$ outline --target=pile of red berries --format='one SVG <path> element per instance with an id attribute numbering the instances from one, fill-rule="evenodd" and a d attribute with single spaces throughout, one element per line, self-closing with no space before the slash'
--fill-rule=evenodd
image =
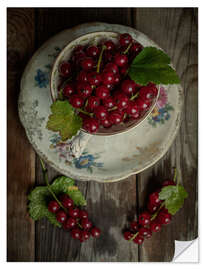
<path id="1" fill-rule="evenodd" d="M 68 195 L 64 194 L 60 196 L 60 201 L 63 207 L 64 208 L 61 208 L 58 202 L 54 200 L 50 201 L 48 205 L 48 210 L 51 212 L 56 214 L 56 217 L 57 221 L 63 224 L 63 228 L 70 231 L 72 238 L 80 240 L 80 242 L 84 242 L 90 238 L 90 236 L 97 238 L 100 236 L 101 232 L 102 231 L 98 228 L 93 226 L 92 222 L 88 219 L 88 213 L 86 210 L 78 209 L 80 208 L 74 206 L 74 202 L 73 201 Z"/>
<path id="2" fill-rule="evenodd" d="M 132 241 L 138 245 L 143 243 L 144 239 L 147 239 L 151 237 L 153 232 L 159 232 L 161 229 L 162 225 L 166 225 L 170 223 L 171 221 L 172 216 L 164 206 L 164 201 L 159 200 L 159 194 L 160 190 L 157 190 L 149 195 L 149 200 L 147 206 L 147 211 L 142 212 L 139 216 L 137 221 L 133 221 L 130 225 L 130 229 L 124 232 L 124 238 L 127 240 Z M 171 185 L 176 185 L 174 181 L 168 180 L 170 181 L 165 181 L 162 185 L 163 187 Z"/>
<path id="3" fill-rule="evenodd" d="M 128 69 L 133 60 L 143 49 L 142 45 L 133 39 L 128 33 L 120 34 L 119 40 L 116 45 L 112 40 L 108 40 L 96 46 L 92 45 L 88 46 L 79 45 L 75 48 L 69 61 L 62 62 L 59 67 L 59 73 L 62 80 L 59 87 L 59 91 L 62 91 L 63 98 L 68 100 L 73 107 L 76 108 L 83 120 L 83 128 L 91 133 L 97 132 L 100 126 L 106 128 L 125 122 L 141 118 L 145 112 L 149 109 L 158 92 L 156 85 L 150 82 L 147 86 L 142 86 L 135 83 L 128 75 Z"/>

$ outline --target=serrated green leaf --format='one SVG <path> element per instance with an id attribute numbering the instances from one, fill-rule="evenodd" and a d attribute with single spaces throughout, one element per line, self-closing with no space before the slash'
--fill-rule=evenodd
<path id="1" fill-rule="evenodd" d="M 70 105 L 68 101 L 63 101 L 57 100 L 51 105 L 51 109 L 52 113 L 49 117 L 46 128 L 53 131 L 58 131 L 63 141 L 69 139 L 73 136 L 76 135 L 77 131 L 82 127 L 82 119 L 75 112 L 74 108 Z"/>
<path id="2" fill-rule="evenodd" d="M 53 198 L 50 192 L 47 187 L 48 186 L 39 186 L 32 190 L 28 197 L 29 202 L 28 207 L 29 213 L 31 217 L 35 220 L 38 220 L 45 217 L 54 225 L 60 227 L 61 227 L 61 225 L 56 219 L 55 214 L 52 213 L 48 211 L 48 205 L 49 201 L 53 199 Z M 86 205 L 86 202 L 83 196 L 76 186 L 74 186 L 74 180 L 70 178 L 63 176 L 59 176 L 61 177 L 56 178 L 50 186 L 52 190 L 56 195 L 57 196 L 63 193 L 68 194 L 73 200 L 76 205 L 82 205 L 80 206 Z"/>
<path id="3" fill-rule="evenodd" d="M 180 80 L 174 69 L 170 66 L 169 67 L 170 61 L 170 60 L 169 56 L 162 51 L 154 47 L 145 47 L 135 58 L 132 63 L 129 70 L 129 75 L 133 81 L 134 80 L 137 83 L 142 85 L 146 85 L 150 82 L 152 82 L 156 84 L 173 84 L 180 83 Z"/>
<path id="4" fill-rule="evenodd" d="M 159 199 L 161 200 L 165 200 L 171 197 L 174 192 L 177 192 L 177 187 L 175 186 L 170 185 L 162 188 L 160 193 L 159 194 Z"/>
<path id="5" fill-rule="evenodd" d="M 184 200 L 184 199 L 188 197 L 188 193 L 185 191 L 184 187 L 179 185 L 177 186 L 171 186 L 171 185 L 163 188 L 159 194 L 159 199 L 161 200 L 165 200 L 165 207 L 169 210 L 167 211 L 173 215 L 183 206 Z"/>
<path id="6" fill-rule="evenodd" d="M 80 191 L 79 189 L 72 189 L 68 188 L 67 193 L 77 206 L 79 205 L 84 206 L 86 205 L 86 201 L 84 197 Z"/>

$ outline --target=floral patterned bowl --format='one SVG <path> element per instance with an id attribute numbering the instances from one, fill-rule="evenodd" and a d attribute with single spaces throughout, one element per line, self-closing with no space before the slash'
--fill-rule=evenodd
<path id="1" fill-rule="evenodd" d="M 92 44 L 96 45 L 106 40 L 112 40 L 116 45 L 118 42 L 118 38 L 120 34 L 115 32 L 106 31 L 96 32 L 85 34 L 73 40 L 65 46 L 56 59 L 52 68 L 51 75 L 50 85 L 51 95 L 54 102 L 58 96 L 58 87 L 61 83 L 59 72 L 59 65 L 65 60 L 69 60 L 75 47 L 79 45 L 84 45 Z M 109 128 L 100 127 L 98 131 L 92 135 L 113 135 L 125 132 L 131 129 L 136 127 L 144 121 L 150 114 L 153 110 L 158 99 L 160 87 L 158 87 L 158 93 L 156 97 L 152 102 L 150 108 L 143 113 L 141 117 L 137 119 L 133 119 L 126 122 L 118 125 L 114 125 Z M 84 133 L 88 133 L 85 129 L 81 129 Z M 133 37 L 135 40 L 136 38 L 134 35 Z"/>

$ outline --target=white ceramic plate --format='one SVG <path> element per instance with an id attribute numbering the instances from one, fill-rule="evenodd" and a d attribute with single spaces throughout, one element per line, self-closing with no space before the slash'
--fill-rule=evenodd
<path id="1" fill-rule="evenodd" d="M 67 143 L 61 142 L 59 135 L 46 129 L 47 120 L 50 113 L 50 106 L 52 102 L 50 94 L 49 82 L 49 78 L 51 67 L 56 57 L 62 48 L 70 41 L 86 33 L 99 31 L 128 32 L 139 42 L 144 46 L 151 46 L 160 47 L 145 35 L 129 27 L 119 25 L 100 23 L 88 23 L 64 31 L 55 36 L 48 41 L 37 51 L 28 64 L 24 72 L 21 83 L 21 90 L 19 100 L 19 115 L 29 140 L 38 154 L 48 163 L 54 168 L 63 174 L 79 180 L 94 180 L 100 182 L 108 182 L 117 181 L 125 178 L 130 175 L 140 172 L 151 166 L 161 158 L 166 153 L 173 141 L 177 133 L 180 123 L 182 103 L 183 103 L 183 91 L 180 85 L 161 86 L 160 95 L 155 108 L 148 118 L 143 121 L 139 126 L 127 132 L 108 137 L 95 136 L 89 141 L 85 150 L 79 159 L 75 159 L 71 162 L 66 160 L 67 152 Z"/>

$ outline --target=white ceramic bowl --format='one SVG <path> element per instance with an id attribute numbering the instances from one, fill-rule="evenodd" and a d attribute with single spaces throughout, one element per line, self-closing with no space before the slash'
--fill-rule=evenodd
<path id="1" fill-rule="evenodd" d="M 63 61 L 69 60 L 75 47 L 79 45 L 99 44 L 106 40 L 112 40 L 115 44 L 118 43 L 118 38 L 120 34 L 115 32 L 110 32 L 107 31 L 103 32 L 95 32 L 86 34 L 79 37 L 75 39 L 66 45 L 60 53 L 56 59 L 52 68 L 51 74 L 50 87 L 52 100 L 55 101 L 58 95 L 58 87 L 60 83 L 59 66 Z M 158 89 L 158 95 L 153 101 L 151 106 L 139 119 L 131 120 L 125 123 L 122 123 L 118 125 L 114 125 L 110 128 L 106 128 L 100 127 L 98 131 L 93 135 L 101 135 L 105 136 L 108 135 L 112 135 L 128 131 L 129 129 L 137 127 L 140 124 L 148 117 L 154 108 L 159 95 L 159 86 Z M 82 131 L 88 133 L 86 130 L 82 129 Z"/>

